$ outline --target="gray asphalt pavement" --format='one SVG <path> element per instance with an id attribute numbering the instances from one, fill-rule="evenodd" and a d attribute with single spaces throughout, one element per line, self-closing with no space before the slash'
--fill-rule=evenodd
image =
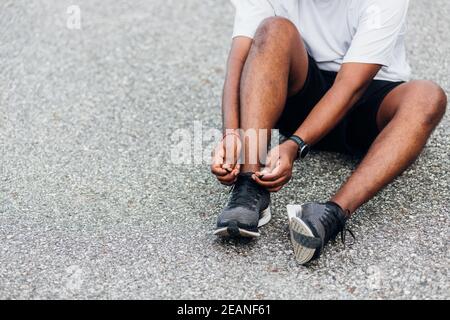
<path id="1" fill-rule="evenodd" d="M 0 299 L 75 298 L 197 298 L 302 299 L 317 298 L 380 299 L 450 298 L 449 262 L 450 134 L 448 114 L 434 134 L 422 156 L 413 167 L 358 212 L 350 225 L 357 237 L 357 242 L 345 248 L 338 242 L 330 247 L 322 259 L 307 267 L 296 265 L 287 234 L 286 204 L 327 199 L 357 164 L 354 159 L 334 154 L 315 154 L 295 167 L 296 176 L 289 186 L 274 197 L 274 220 L 263 229 L 260 240 L 249 243 L 216 240 L 212 233 L 217 214 L 227 199 L 227 189 L 219 185 L 210 174 L 207 165 L 176 165 L 169 161 L 172 131 L 182 128 L 192 130 L 194 121 L 202 121 L 205 128 L 220 127 L 220 96 L 233 19 L 233 9 L 228 1 L 198 0 L 82 1 L 0 0 Z M 415 78 L 436 80 L 449 94 L 450 34 L 450 2 L 446 0 L 414 0 L 409 15 L 408 51 Z M 77 4 L 81 10 L 81 30 L 67 28 L 67 6 Z"/>

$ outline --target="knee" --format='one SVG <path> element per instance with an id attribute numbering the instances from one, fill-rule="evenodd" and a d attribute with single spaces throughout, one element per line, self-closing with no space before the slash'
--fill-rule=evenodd
<path id="1" fill-rule="evenodd" d="M 411 84 L 411 89 L 414 93 L 415 105 L 416 107 L 414 111 L 415 115 L 419 117 L 422 123 L 429 126 L 436 126 L 444 116 L 447 106 L 447 96 L 444 90 L 437 84 L 431 81 L 416 81 Z"/>
<path id="2" fill-rule="evenodd" d="M 269 17 L 262 21 L 258 27 L 256 31 L 253 43 L 256 47 L 263 47 L 268 44 L 272 44 L 277 42 L 277 47 L 281 43 L 289 44 L 292 37 L 298 37 L 299 35 L 298 31 L 295 25 L 289 20 L 285 18 L 279 17 Z"/>

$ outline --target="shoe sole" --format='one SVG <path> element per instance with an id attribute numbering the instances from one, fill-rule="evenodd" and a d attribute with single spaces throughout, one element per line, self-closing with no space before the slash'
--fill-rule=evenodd
<path id="1" fill-rule="evenodd" d="M 302 205 L 288 205 L 287 208 L 289 223 L 290 235 L 295 257 L 298 263 L 303 265 L 310 261 L 313 257 L 315 253 L 316 249 L 312 249 L 304 246 L 295 240 L 294 232 L 298 234 L 303 235 L 307 237 L 315 237 L 312 231 L 298 216 L 302 217 Z"/>
<path id="2" fill-rule="evenodd" d="M 218 236 L 225 237 L 234 237 L 255 238 L 260 237 L 260 233 L 241 228 L 237 226 L 237 223 L 229 223 L 229 225 L 215 230 L 213 234 Z M 258 228 L 263 226 L 267 224 L 271 219 L 271 215 L 270 206 L 268 208 L 261 212 L 261 217 L 258 223 Z"/>

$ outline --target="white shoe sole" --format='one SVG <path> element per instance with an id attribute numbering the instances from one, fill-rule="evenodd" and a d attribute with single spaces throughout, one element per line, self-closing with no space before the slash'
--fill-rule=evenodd
<path id="1" fill-rule="evenodd" d="M 288 205 L 287 210 L 289 221 L 290 236 L 293 247 L 295 257 L 298 263 L 305 264 L 310 261 L 313 257 L 316 249 L 312 249 L 301 245 L 300 243 L 296 241 L 294 236 L 294 232 L 303 235 L 307 237 L 314 237 L 314 235 L 310 228 L 300 219 L 302 216 L 302 205 Z"/>
<path id="2" fill-rule="evenodd" d="M 260 220 L 259 220 L 258 224 L 258 228 L 263 226 L 270 222 L 271 218 L 271 214 L 270 205 L 268 208 L 263 211 L 262 211 Z M 238 228 L 238 232 L 241 237 L 249 238 L 253 238 L 260 237 L 260 233 L 258 232 L 253 232 L 242 228 Z M 224 237 L 228 237 L 232 235 L 230 233 L 227 226 L 222 228 L 216 229 L 213 234 L 219 236 Z M 234 234 L 235 237 L 238 234 Z"/>

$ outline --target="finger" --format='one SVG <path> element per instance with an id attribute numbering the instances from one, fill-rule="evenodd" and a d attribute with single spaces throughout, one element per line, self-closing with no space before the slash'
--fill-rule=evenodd
<path id="1" fill-rule="evenodd" d="M 220 180 L 225 180 L 223 181 L 230 180 L 231 180 L 235 178 L 235 177 L 232 173 L 228 173 L 227 171 L 226 175 L 216 177 Z"/>
<path id="2" fill-rule="evenodd" d="M 217 178 L 221 183 L 230 184 L 234 183 L 235 179 L 236 181 L 236 176 L 232 174 L 228 174 L 224 176 L 217 176 Z"/>
<path id="3" fill-rule="evenodd" d="M 272 170 L 272 171 L 264 173 L 260 178 L 261 179 L 265 181 L 273 181 L 277 180 L 287 173 L 287 169 L 286 171 L 279 163 L 279 165 Z"/>
<path id="4" fill-rule="evenodd" d="M 274 193 L 278 192 L 284 187 L 282 186 L 277 186 L 279 187 L 267 189 L 269 192 Z"/>
<path id="5" fill-rule="evenodd" d="M 224 163 L 222 167 L 224 169 L 230 173 L 235 169 L 236 165 L 234 162 L 229 162 L 231 163 Z"/>
<path id="6" fill-rule="evenodd" d="M 224 162 L 227 166 L 225 167 L 232 169 L 236 163 L 237 155 L 237 147 L 233 140 L 226 140 L 229 141 L 225 146 L 224 151 Z M 234 138 L 230 136 L 226 138 Z"/>
<path id="7" fill-rule="evenodd" d="M 236 163 L 235 159 L 226 159 L 225 162 L 222 167 L 224 169 L 230 173 L 232 172 L 235 167 L 235 163 Z"/>
<path id="8" fill-rule="evenodd" d="M 266 189 L 270 192 L 277 192 L 281 190 L 290 180 L 290 177 L 286 177 L 286 179 L 282 181 L 277 183 L 277 185 L 275 185 L 272 187 L 267 187 Z"/>
<path id="9" fill-rule="evenodd" d="M 232 172 L 238 171 L 239 174 L 240 170 L 240 165 L 236 164 L 225 164 L 221 167 L 229 173 L 234 173 Z"/>
<path id="10" fill-rule="evenodd" d="M 236 176 L 237 177 L 239 175 L 240 171 L 240 164 L 237 164 L 234 168 L 232 172 L 232 174 Z"/>
<path id="11" fill-rule="evenodd" d="M 223 152 L 218 149 L 216 149 L 211 160 L 211 165 L 214 166 L 220 165 L 221 169 L 224 162 L 223 153 Z"/>
<path id="12" fill-rule="evenodd" d="M 215 149 L 212 159 L 211 168 L 211 172 L 214 174 L 218 176 L 222 176 L 227 174 L 227 171 L 223 168 L 223 164 L 224 154 L 223 147 L 224 146 L 220 145 Z"/>
<path id="13" fill-rule="evenodd" d="M 255 172 L 255 175 L 260 178 L 262 178 L 267 174 L 271 172 L 271 169 L 269 168 L 265 168 L 260 171 Z"/>
<path id="14" fill-rule="evenodd" d="M 211 171 L 214 175 L 219 176 L 224 176 L 228 174 L 228 172 L 224 169 L 222 168 L 221 164 L 213 164 L 211 167 Z"/>
<path id="15" fill-rule="evenodd" d="M 278 179 L 274 181 L 266 181 L 261 179 L 256 176 L 254 176 L 254 180 L 260 185 L 266 188 L 276 188 L 276 187 L 284 185 L 287 179 L 287 176 L 283 176 Z"/>
<path id="16" fill-rule="evenodd" d="M 255 173 L 257 176 L 261 178 L 266 175 L 270 173 L 277 167 L 279 160 L 278 158 L 274 157 L 269 155 L 266 161 L 266 165 L 263 170 L 260 171 Z"/>
<path id="17" fill-rule="evenodd" d="M 280 158 L 280 151 L 279 147 L 274 147 L 269 151 L 265 160 L 266 162 L 265 166 L 268 167 L 274 166 L 276 163 Z"/>

